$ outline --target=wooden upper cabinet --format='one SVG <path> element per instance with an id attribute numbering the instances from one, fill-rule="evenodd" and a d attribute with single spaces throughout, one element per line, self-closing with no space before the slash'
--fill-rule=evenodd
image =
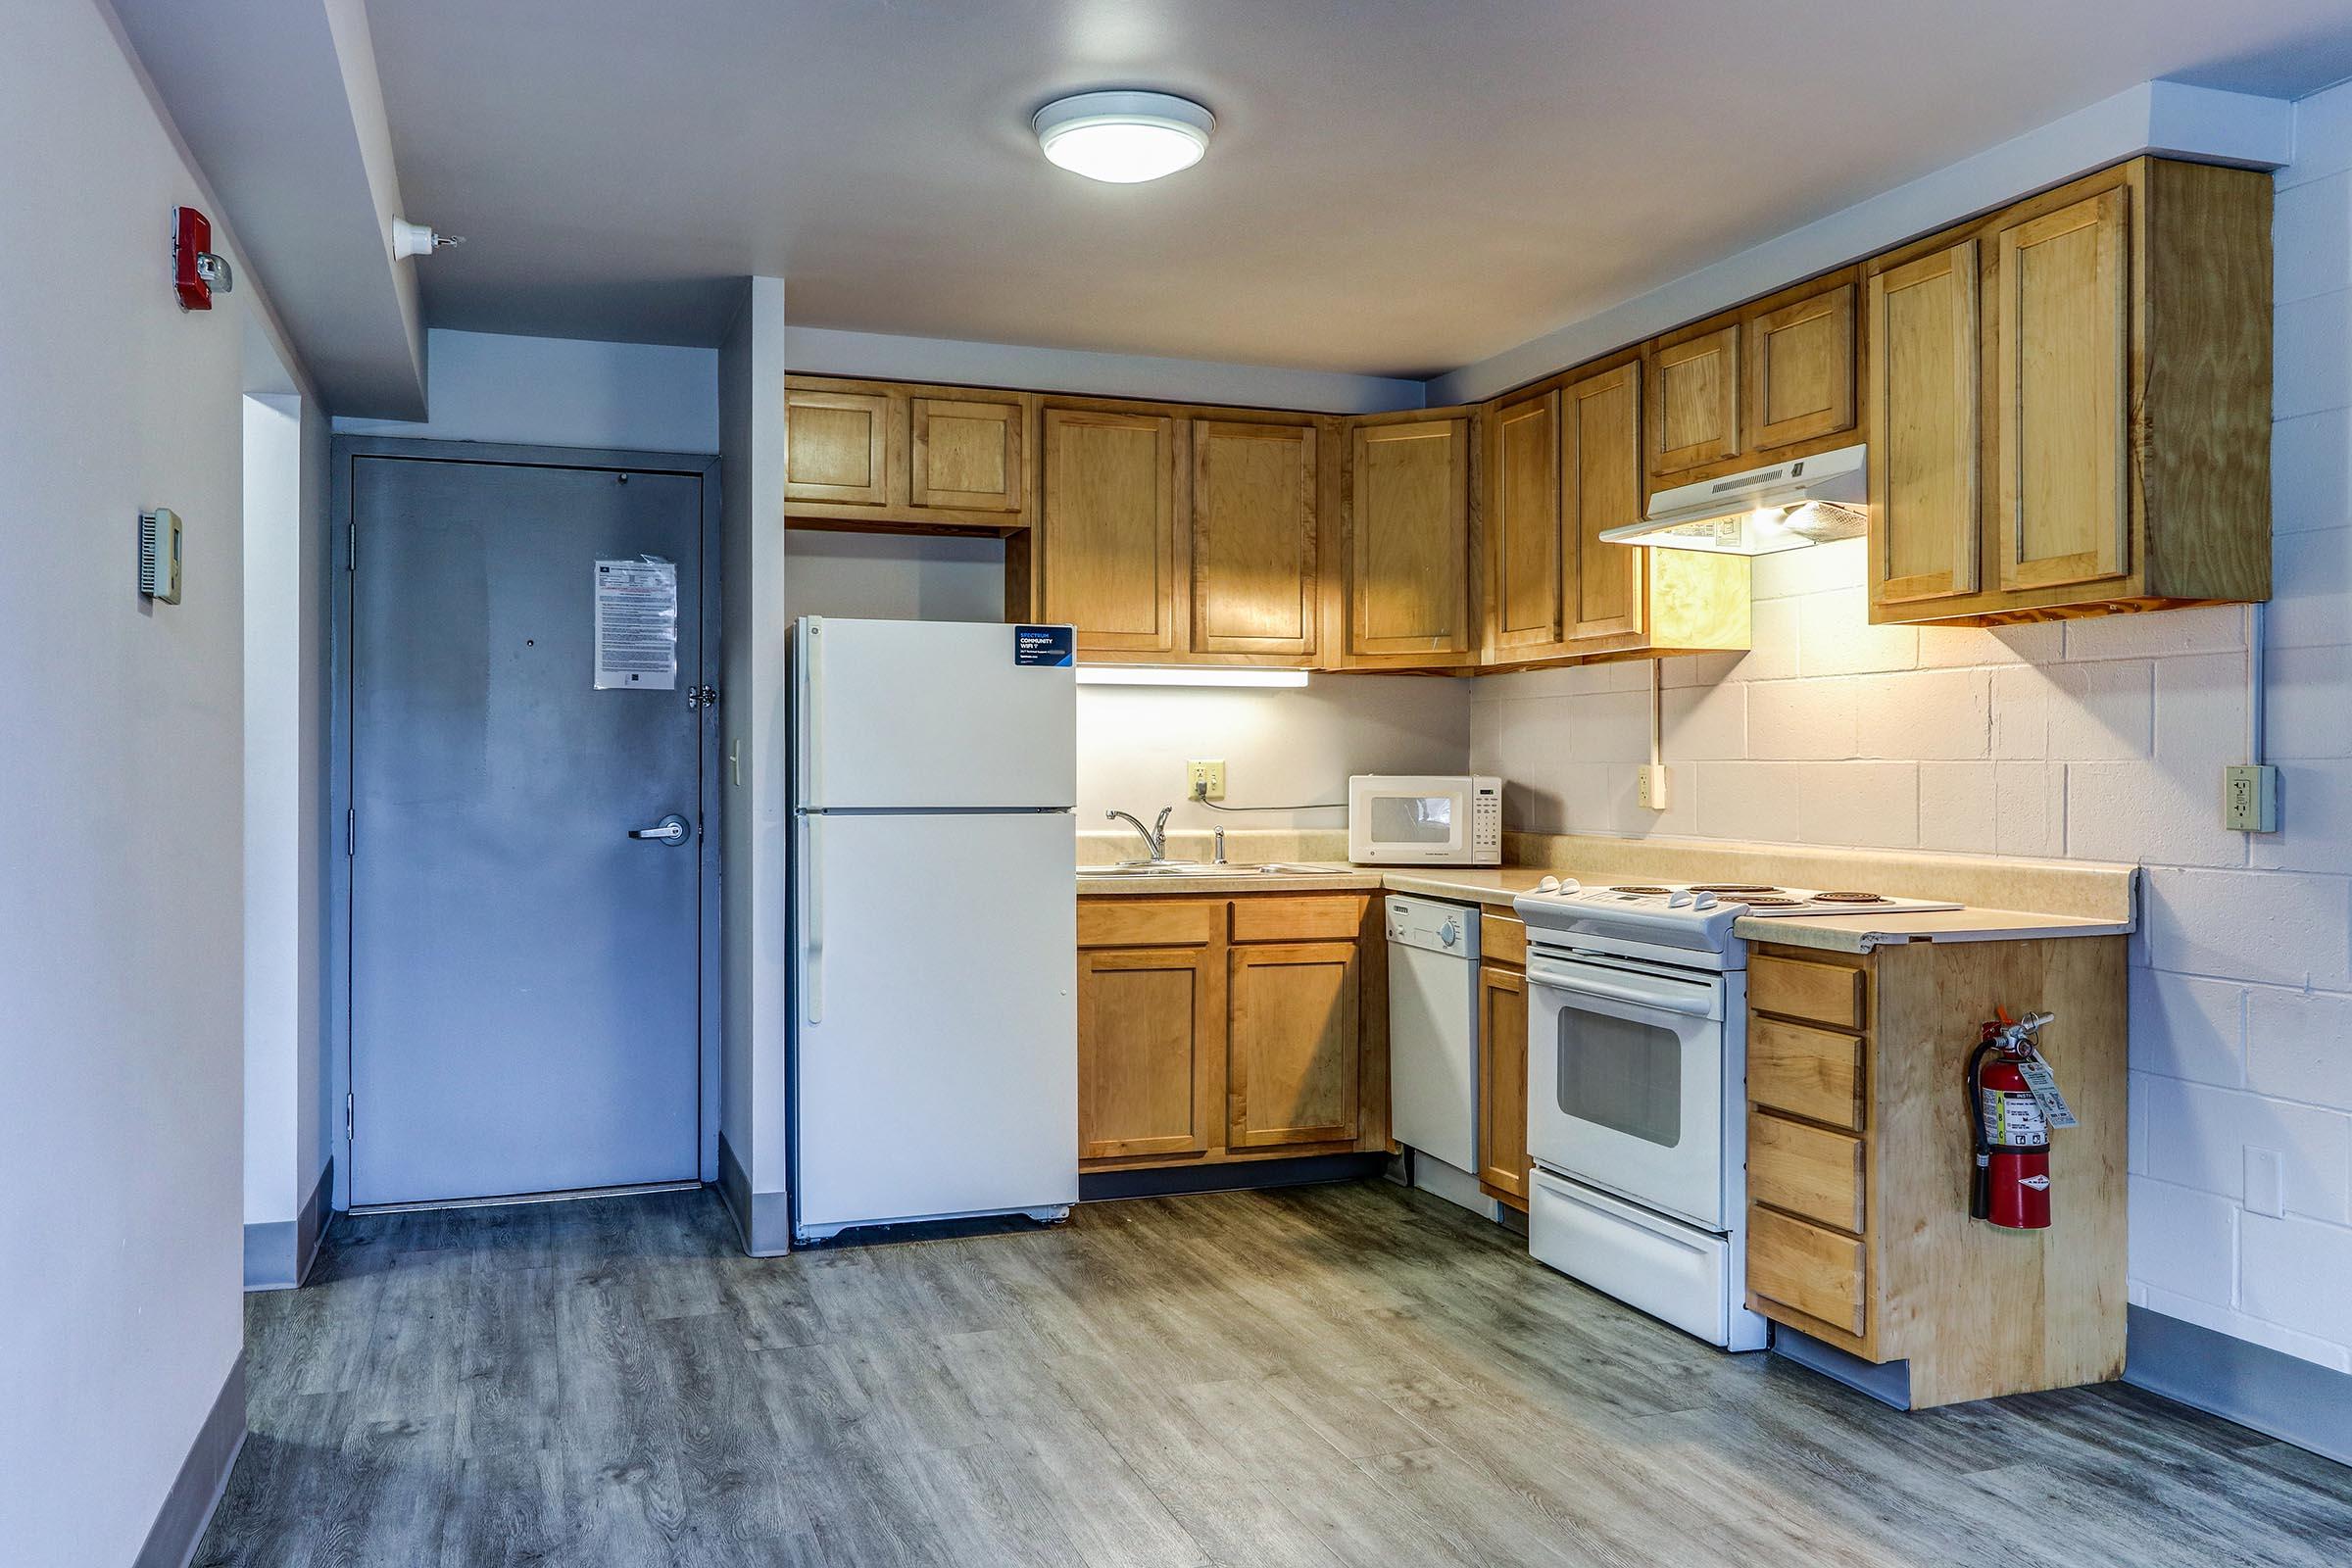
<path id="1" fill-rule="evenodd" d="M 1393 663 L 1451 663 L 1475 648 L 1469 578 L 1470 550 L 1470 419 L 1451 414 L 1355 424 L 1352 433 L 1348 605 L 1348 654 Z"/>
<path id="2" fill-rule="evenodd" d="M 889 451 L 893 402 L 886 393 L 806 388 L 786 385 L 786 502 L 807 502 L 858 509 L 882 509 L 891 502 Z"/>
<path id="3" fill-rule="evenodd" d="M 1030 525 L 1030 450 L 1037 398 L 1023 393 L 796 375 L 786 378 L 786 519 L 799 526 L 1012 535 Z"/>
<path id="4" fill-rule="evenodd" d="M 1221 1142 L 1220 1105 L 1226 1013 L 1224 969 L 1218 949 L 1203 947 L 1081 951 L 1078 959 L 1079 1158 L 1202 1153 Z"/>
<path id="5" fill-rule="evenodd" d="M 1482 534 L 1486 554 L 1488 609 L 1486 646 L 1490 658 L 1554 648 L 1563 634 L 1564 586 L 1561 495 L 1561 394 L 1555 390 L 1496 407 L 1487 418 L 1489 454 L 1485 471 Z"/>
<path id="6" fill-rule="evenodd" d="M 2118 186 L 2052 212 L 2002 227 L 1996 235 L 1995 373 L 1998 583 L 2004 590 L 2087 582 L 2123 576 L 2131 565 L 2131 522 L 2127 458 L 2130 365 L 2128 188 Z"/>
<path id="7" fill-rule="evenodd" d="M 1868 270 L 1869 504 L 1869 577 L 1872 608 L 1974 593 L 1980 588 L 1980 409 L 1981 370 L 1978 242 L 1967 238 L 1903 264 Z"/>
<path id="8" fill-rule="evenodd" d="M 1745 319 L 1746 416 L 1747 449 L 1760 453 L 1851 430 L 1856 425 L 1855 288 L 1848 272 L 1846 280 L 1787 304 L 1758 309 Z"/>
<path id="9" fill-rule="evenodd" d="M 1318 584 L 1318 431 L 1311 425 L 1198 419 L 1192 422 L 1192 608 L 1190 650 L 1197 654 L 1268 656 L 1268 662 L 1295 663 L 1313 656 L 1317 648 Z"/>
<path id="10" fill-rule="evenodd" d="M 1043 414 L 1043 474 L 1039 547 L 1043 619 L 1073 624 L 1079 652 L 1171 655 L 1181 647 L 1185 611 L 1175 501 L 1177 425 L 1165 415 L 1048 407 Z"/>
<path id="11" fill-rule="evenodd" d="M 1487 417 L 1487 482 L 1479 520 L 1487 540 L 1487 652 L 1489 658 L 1555 649 L 1563 629 L 1564 585 L 1559 518 L 1559 394 L 1557 390 L 1498 406 Z"/>
<path id="12" fill-rule="evenodd" d="M 1019 401 L 916 395 L 909 399 L 911 441 L 909 504 L 914 508 L 1016 514 L 1022 510 L 1025 489 L 1023 410 Z"/>
<path id="13" fill-rule="evenodd" d="M 1330 941 L 1233 948 L 1230 952 L 1230 994 L 1227 1146 L 1233 1150 L 1354 1140 L 1358 1122 L 1359 969 L 1357 943 Z"/>
<path id="14" fill-rule="evenodd" d="M 1648 471 L 1652 476 L 1669 475 L 1740 456 L 1742 450 L 1740 423 L 1740 324 L 1737 320 L 1688 336 L 1675 335 L 1648 348 Z"/>
<path id="15" fill-rule="evenodd" d="M 1646 548 L 1601 541 L 1600 532 L 1641 520 L 1645 506 L 1640 437 L 1642 365 L 1638 359 L 1571 383 L 1561 391 L 1564 443 L 1563 472 L 1566 501 L 1568 637 L 1572 644 L 1614 638 L 1639 639 L 1644 628 Z"/>

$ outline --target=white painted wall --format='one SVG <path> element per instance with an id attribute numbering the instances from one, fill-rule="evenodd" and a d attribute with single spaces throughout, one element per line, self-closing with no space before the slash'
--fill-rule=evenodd
<path id="1" fill-rule="evenodd" d="M 245 1063 L 244 1219 L 248 1225 L 292 1222 L 318 1182 L 328 1152 L 322 1119 L 322 857 L 325 846 L 323 774 L 327 685 L 324 615 L 328 572 L 326 422 L 311 401 L 294 395 L 247 396 L 243 408 Z"/>
<path id="2" fill-rule="evenodd" d="M 783 360 L 785 293 L 781 279 L 753 278 L 717 357 L 723 572 L 722 789 L 721 879 L 723 900 L 721 1129 L 757 1193 L 787 1189 L 784 1106 L 787 1038 L 787 726 L 785 655 L 789 643 L 783 524 Z"/>
<path id="3" fill-rule="evenodd" d="M 810 614 L 895 619 L 1002 620 L 1004 607 L 1004 547 L 1001 540 L 800 530 L 786 534 L 786 606 L 788 618 Z"/>
<path id="4" fill-rule="evenodd" d="M 427 418 L 421 422 L 337 418 L 336 433 L 586 448 L 699 453 L 719 451 L 718 351 L 703 348 L 542 338 L 433 329 L 427 335 Z"/>
<path id="5" fill-rule="evenodd" d="M 926 338 L 797 326 L 787 331 L 786 362 L 793 372 L 981 385 L 1077 394 L 1358 414 L 1426 407 L 1424 382 L 1324 371 Z"/>
<path id="6" fill-rule="evenodd" d="M 208 201 L 97 6 L 69 3 L 11 7 L 0 77 L 0 202 L 21 233 L 38 236 L 39 263 L 0 294 L 0 472 L 9 476 L 0 591 L 0 657 L 20 675 L 0 686 L 0 801 L 16 830 L 0 838 L 0 1556 L 31 1564 L 130 1562 L 241 1348 L 242 821 L 241 318 L 253 307 L 249 278 L 212 314 L 182 315 L 166 285 L 169 211 Z M 135 514 L 164 504 L 186 519 L 185 602 L 149 607 L 134 592 Z"/>
<path id="7" fill-rule="evenodd" d="M 2282 831 L 2248 837 L 2219 826 L 2220 766 L 2243 754 L 2248 673 L 2243 611 L 2218 608 L 1994 630 L 1866 626 L 1860 542 L 1770 557 L 1757 564 L 1754 654 L 1667 661 L 1666 758 L 1673 769 L 1673 808 L 1655 817 L 1636 806 L 1632 779 L 1647 746 L 1641 665 L 1487 677 L 1476 683 L 1471 749 L 1475 765 L 1510 778 L 1505 821 L 1524 828 L 1861 845 L 2146 861 L 2143 933 L 2132 943 L 2131 1297 L 2134 1302 L 2342 1370 L 2352 1369 L 2352 85 L 2296 106 L 2296 161 L 2278 174 L 2276 221 L 2275 569 L 2266 686 L 2271 757 L 2283 770 Z M 2275 1156 L 2280 1176 L 2273 1202 L 2259 1174 Z"/>

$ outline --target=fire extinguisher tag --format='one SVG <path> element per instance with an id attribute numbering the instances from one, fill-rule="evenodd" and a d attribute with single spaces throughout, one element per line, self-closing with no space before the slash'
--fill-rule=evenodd
<path id="1" fill-rule="evenodd" d="M 2078 1127 L 2079 1122 L 2057 1087 L 2053 1071 L 2037 1052 L 2029 1058 L 2019 1063 L 2019 1071 L 2034 1099 L 2038 1102 L 2052 1130 Z"/>

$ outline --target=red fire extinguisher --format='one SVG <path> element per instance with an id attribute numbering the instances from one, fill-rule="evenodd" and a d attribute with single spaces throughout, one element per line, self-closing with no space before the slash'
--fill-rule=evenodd
<path id="1" fill-rule="evenodd" d="M 2043 1011 L 2013 1022 L 2003 1008 L 1996 1022 L 1986 1023 L 1966 1066 L 1966 1087 L 1975 1159 L 1971 1198 L 1971 1216 L 2008 1229 L 2047 1229 L 2051 1222 L 2049 1148 L 2052 1128 L 2075 1124 L 2039 1053 L 2036 1036 L 2054 1015 Z"/>

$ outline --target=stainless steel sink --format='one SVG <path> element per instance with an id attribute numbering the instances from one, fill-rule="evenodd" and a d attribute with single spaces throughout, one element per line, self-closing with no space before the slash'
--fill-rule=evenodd
<path id="1" fill-rule="evenodd" d="M 1197 877 L 1245 876 L 1254 874 L 1281 875 L 1325 875 L 1334 873 L 1335 867 L 1293 863 L 1271 862 L 1254 865 L 1206 863 L 1194 861 L 1136 862 L 1076 867 L 1076 875 L 1083 878 L 1105 877 L 1151 879 L 1179 879 Z"/>

